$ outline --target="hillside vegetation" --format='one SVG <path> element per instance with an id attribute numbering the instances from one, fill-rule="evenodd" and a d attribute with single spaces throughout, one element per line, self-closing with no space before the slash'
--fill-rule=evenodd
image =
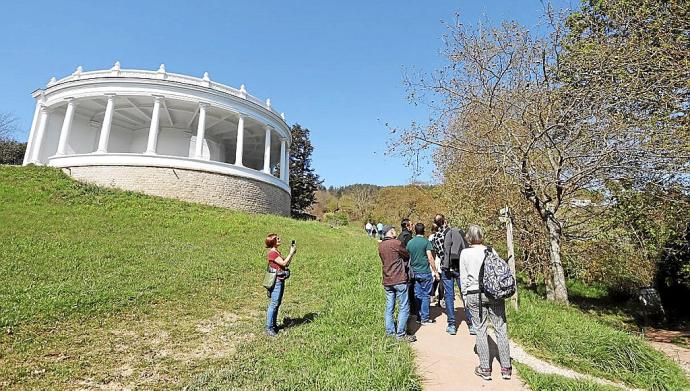
<path id="1" fill-rule="evenodd" d="M 332 229 L 315 222 L 301 222 L 274 216 L 252 215 L 79 184 L 50 168 L 0 166 L 0 328 L 0 389 L 42 389 L 94 387 L 165 389 L 193 385 L 200 388 L 233 387 L 260 389 L 275 385 L 277 389 L 420 389 L 410 347 L 384 338 L 381 313 L 383 307 L 378 260 L 374 242 L 348 229 Z M 287 243 L 294 238 L 299 246 L 279 319 L 286 317 L 286 327 L 276 340 L 262 335 L 267 297 L 261 285 L 265 262 L 264 238 L 269 231 L 276 231 Z"/>
<path id="2" fill-rule="evenodd" d="M 80 184 L 51 168 L 0 166 L 0 365 L 0 389 L 131 388 L 154 389 L 317 389 L 410 390 L 421 389 L 421 378 L 416 374 L 411 346 L 384 337 L 382 315 L 384 304 L 375 241 L 365 237 L 359 228 L 332 228 L 317 222 L 304 222 L 280 217 L 248 214 Z M 560 365 L 646 390 L 690 390 L 690 384 L 678 367 L 638 337 L 617 331 L 574 307 L 566 307 L 547 302 L 532 292 L 521 290 L 521 311 L 509 313 L 510 335 L 532 353 Z M 262 335 L 267 298 L 261 284 L 265 262 L 264 238 L 268 232 L 277 232 L 286 243 L 295 238 L 299 247 L 279 319 L 285 325 L 277 339 Z M 582 384 L 525 370 L 523 378 L 533 389 L 577 389 Z"/>

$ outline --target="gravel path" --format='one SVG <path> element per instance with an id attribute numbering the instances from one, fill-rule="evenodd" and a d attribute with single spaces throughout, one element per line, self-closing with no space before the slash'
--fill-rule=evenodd
<path id="1" fill-rule="evenodd" d="M 579 373 L 572 370 L 556 366 L 533 356 L 526 352 L 518 345 L 512 341 L 510 342 L 511 356 L 512 358 L 517 361 L 528 366 L 537 372 L 548 374 L 560 375 L 571 379 L 586 380 L 594 382 L 599 384 L 618 387 L 624 390 L 641 391 L 637 389 L 632 389 L 624 385 L 589 375 Z"/>
<path id="2" fill-rule="evenodd" d="M 458 327 L 458 334 L 453 336 L 446 333 L 447 319 L 443 309 L 432 305 L 431 310 L 431 318 L 436 319 L 437 323 L 420 327 L 413 320 L 409 324 L 410 330 L 415 333 L 418 341 L 412 344 L 417 353 L 417 369 L 424 379 L 423 384 L 425 391 L 470 390 L 523 390 L 528 389 L 524 384 L 515 374 L 515 369 L 512 379 L 508 381 L 501 379 L 500 366 L 496 359 L 492 364 L 492 374 L 493 380 L 489 381 L 484 380 L 474 374 L 474 369 L 478 364 L 478 358 L 473 352 L 475 337 L 470 335 L 462 311 L 456 310 L 456 321 L 463 321 Z"/>

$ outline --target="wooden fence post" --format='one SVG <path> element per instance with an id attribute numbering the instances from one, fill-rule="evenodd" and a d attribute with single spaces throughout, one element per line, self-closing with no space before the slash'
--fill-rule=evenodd
<path id="1" fill-rule="evenodd" d="M 509 207 L 506 204 L 505 208 L 500 209 L 500 215 L 499 220 L 505 223 L 506 227 L 506 235 L 508 256 L 507 260 L 513 276 L 517 279 L 516 275 L 515 260 L 513 241 L 513 235 L 512 218 Z M 516 288 L 516 292 L 511 299 L 513 305 L 515 310 L 518 310 L 518 294 Z"/>

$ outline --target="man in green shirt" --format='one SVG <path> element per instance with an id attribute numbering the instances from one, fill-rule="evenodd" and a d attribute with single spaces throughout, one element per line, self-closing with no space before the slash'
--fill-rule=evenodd
<path id="1" fill-rule="evenodd" d="M 415 300 L 420 313 L 417 322 L 423 324 L 435 323 L 435 320 L 429 319 L 429 309 L 431 289 L 433 285 L 433 281 L 440 278 L 438 272 L 435 267 L 434 258 L 432 254 L 433 246 L 429 240 L 424 236 L 425 226 L 421 223 L 417 223 L 414 228 L 416 236 L 409 241 L 406 247 L 410 255 L 410 263 L 414 273 L 415 285 Z"/>

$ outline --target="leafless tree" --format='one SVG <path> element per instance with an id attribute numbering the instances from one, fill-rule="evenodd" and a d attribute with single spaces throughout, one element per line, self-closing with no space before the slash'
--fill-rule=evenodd
<path id="1" fill-rule="evenodd" d="M 0 140 L 6 140 L 11 139 L 13 134 L 16 130 L 16 118 L 12 115 L 8 113 L 0 113 Z"/>

